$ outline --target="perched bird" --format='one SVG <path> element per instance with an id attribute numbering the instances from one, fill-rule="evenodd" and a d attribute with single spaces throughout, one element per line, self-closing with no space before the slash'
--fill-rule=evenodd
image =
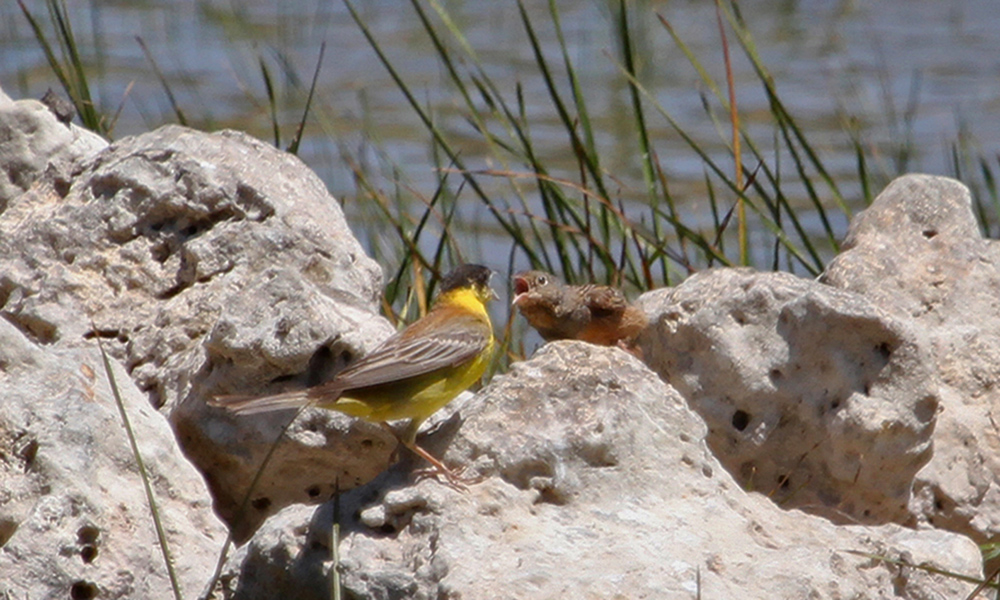
<path id="1" fill-rule="evenodd" d="M 210 404 L 223 407 L 238 414 L 252 414 L 313 404 L 377 423 L 409 418 L 411 422 L 399 438 L 401 443 L 429 462 L 454 485 L 461 486 L 461 479 L 440 461 L 415 444 L 416 433 L 422 422 L 480 379 L 491 358 L 495 343 L 492 326 L 487 310 L 487 303 L 496 296 L 489 284 L 492 271 L 481 265 L 463 264 L 442 278 L 439 294 L 427 314 L 388 339 L 374 350 L 351 364 L 330 381 L 310 388 L 261 397 L 223 396 L 215 398 Z"/>
<path id="2" fill-rule="evenodd" d="M 515 297 L 513 303 L 530 324 L 547 341 L 562 339 L 574 339 L 607 346 L 617 345 L 629 350 L 638 335 L 647 325 L 647 317 L 642 310 L 630 304 L 621 291 L 616 288 L 592 284 L 577 286 L 566 285 L 553 275 L 540 271 L 527 271 L 515 275 L 513 279 Z"/>

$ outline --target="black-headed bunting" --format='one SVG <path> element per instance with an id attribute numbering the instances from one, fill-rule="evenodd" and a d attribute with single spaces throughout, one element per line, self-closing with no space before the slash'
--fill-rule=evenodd
<path id="1" fill-rule="evenodd" d="M 223 407 L 238 414 L 248 414 L 313 405 L 379 423 L 400 419 L 411 419 L 400 438 L 401 443 L 429 462 L 453 485 L 461 487 L 461 478 L 415 443 L 416 433 L 422 422 L 480 379 L 492 357 L 495 344 L 492 325 L 487 310 L 487 303 L 496 296 L 489 285 L 491 270 L 481 265 L 463 264 L 443 278 L 435 301 L 426 315 L 389 338 L 374 350 L 348 366 L 330 381 L 310 388 L 261 397 L 225 396 L 214 399 L 210 404 Z"/>

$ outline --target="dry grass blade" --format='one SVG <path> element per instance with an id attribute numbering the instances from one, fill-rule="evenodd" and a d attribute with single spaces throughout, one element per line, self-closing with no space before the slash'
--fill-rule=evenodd
<path id="1" fill-rule="evenodd" d="M 734 179 L 741 191 L 746 189 L 743 183 L 742 154 L 740 146 L 740 124 L 738 112 L 734 78 L 728 42 L 721 14 L 721 0 L 716 0 L 716 15 L 723 52 L 729 101 L 729 111 L 731 123 L 732 146 L 731 150 L 734 160 Z M 740 259 L 740 264 L 749 265 L 748 229 L 744 196 L 740 195 L 737 199 L 738 236 Z"/>
<path id="2" fill-rule="evenodd" d="M 940 575 L 973 584 L 981 585 L 980 591 L 987 588 L 1000 590 L 1000 584 L 993 583 L 989 581 L 938 568 L 925 563 L 917 564 L 913 564 L 901 559 L 896 559 L 881 555 L 855 550 L 843 549 L 842 552 L 894 565 L 921 570 L 933 574 Z M 969 600 L 973 598 L 975 594 L 968 596 Z"/>

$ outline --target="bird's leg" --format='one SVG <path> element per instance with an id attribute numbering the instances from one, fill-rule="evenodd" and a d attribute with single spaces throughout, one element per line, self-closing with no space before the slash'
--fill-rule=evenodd
<path id="1" fill-rule="evenodd" d="M 425 450 L 418 446 L 415 442 L 416 433 L 422 420 L 413 419 L 410 423 L 402 435 L 396 434 L 388 425 L 383 423 L 384 426 L 396 436 L 400 443 L 431 464 L 439 475 L 443 476 L 449 485 L 455 489 L 462 491 L 467 490 L 466 482 L 460 476 L 461 471 L 456 472 L 450 469 L 439 460 Z"/>
<path id="2" fill-rule="evenodd" d="M 621 349 L 633 355 L 641 361 L 645 362 L 642 349 L 637 345 L 634 340 L 631 342 L 627 342 L 624 339 L 617 342 L 617 346 Z"/>
<path id="3" fill-rule="evenodd" d="M 429 453 L 414 443 L 408 444 L 404 443 L 408 448 L 430 463 L 438 474 L 444 477 L 448 485 L 459 491 L 467 491 L 467 481 L 460 476 L 461 470 L 457 472 L 450 469 Z"/>

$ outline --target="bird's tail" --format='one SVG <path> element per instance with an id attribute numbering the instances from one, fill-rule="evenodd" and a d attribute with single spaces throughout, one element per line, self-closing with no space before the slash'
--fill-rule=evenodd
<path id="1" fill-rule="evenodd" d="M 240 415 L 246 415 L 301 407 L 314 402 L 316 398 L 308 394 L 308 390 L 298 390 L 267 396 L 231 395 L 217 396 L 207 401 L 208 406 L 221 407 Z"/>

